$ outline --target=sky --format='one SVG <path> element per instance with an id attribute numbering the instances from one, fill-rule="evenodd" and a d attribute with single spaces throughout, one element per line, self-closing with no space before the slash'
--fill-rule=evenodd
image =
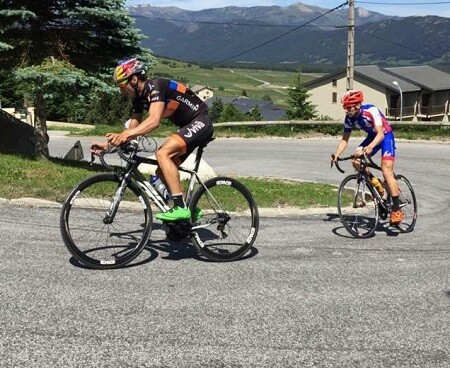
<path id="1" fill-rule="evenodd" d="M 213 8 L 219 8 L 227 6 L 236 6 L 243 7 L 276 5 L 284 7 L 296 3 L 300 2 L 306 5 L 313 5 L 328 9 L 331 9 L 343 3 L 346 0 L 320 0 L 316 1 L 312 0 L 235 0 L 126 0 L 125 6 L 141 4 L 148 4 L 160 7 L 173 6 L 191 11 Z M 355 6 L 386 15 L 411 16 L 417 15 L 421 16 L 430 15 L 436 15 L 444 17 L 450 17 L 450 1 L 438 0 L 360 0 L 362 1 L 355 0 Z"/>

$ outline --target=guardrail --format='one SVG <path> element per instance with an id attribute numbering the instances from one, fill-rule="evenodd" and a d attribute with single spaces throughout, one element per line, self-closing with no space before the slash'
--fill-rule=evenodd
<path id="1" fill-rule="evenodd" d="M 232 122 L 214 123 L 214 127 L 221 127 L 244 126 L 253 126 L 276 125 L 343 125 L 343 121 L 329 121 L 307 120 L 288 120 L 286 121 L 254 121 Z M 390 121 L 390 125 L 399 125 L 434 126 L 450 126 L 450 122 L 434 121 L 415 121 L 417 122 L 409 121 L 398 122 L 396 121 Z"/>

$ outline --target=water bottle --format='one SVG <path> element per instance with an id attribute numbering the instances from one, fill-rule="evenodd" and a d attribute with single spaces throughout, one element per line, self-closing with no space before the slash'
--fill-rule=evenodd
<path id="1" fill-rule="evenodd" d="M 157 175 L 151 175 L 150 178 L 150 182 L 151 184 L 158 192 L 166 202 L 170 200 L 171 198 L 170 194 L 165 185 Z"/>
<path id="2" fill-rule="evenodd" d="M 380 195 L 381 196 L 385 195 L 384 194 L 384 188 L 381 182 L 378 178 L 374 176 L 371 180 L 371 184 L 376 188 Z"/>

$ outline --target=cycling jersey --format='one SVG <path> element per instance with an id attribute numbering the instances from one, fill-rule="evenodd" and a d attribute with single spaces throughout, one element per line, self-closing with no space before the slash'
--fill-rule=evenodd
<path id="1" fill-rule="evenodd" d="M 395 141 L 391 126 L 385 117 L 378 108 L 371 104 L 366 104 L 361 106 L 358 114 L 354 116 L 346 116 L 344 123 L 344 132 L 349 133 L 355 128 L 365 131 L 368 135 L 358 147 L 365 147 L 371 143 L 377 134 L 375 127 L 380 126 L 383 128 L 384 138 L 372 151 L 371 156 L 378 152 L 381 149 L 382 160 L 395 160 Z"/>
<path id="2" fill-rule="evenodd" d="M 380 110 L 373 105 L 369 104 L 366 104 L 361 106 L 359 113 L 356 115 L 351 117 L 347 115 L 344 122 L 344 132 L 351 132 L 353 128 L 357 128 L 362 130 L 366 132 L 370 135 L 376 135 L 375 126 L 382 126 L 385 134 L 392 131 L 391 127 L 387 120 Z"/>
<path id="3" fill-rule="evenodd" d="M 133 100 L 133 113 L 141 113 L 145 110 L 148 110 L 151 103 L 161 101 L 165 103 L 165 108 L 170 114 L 167 118 L 176 125 L 180 127 L 187 125 L 197 116 L 208 113 L 208 107 L 197 95 L 183 84 L 175 81 L 161 78 L 154 78 L 146 81 L 144 89 L 141 95 L 137 97 Z"/>
<path id="4" fill-rule="evenodd" d="M 213 127 L 208 114 L 208 107 L 197 95 L 183 84 L 175 81 L 161 78 L 154 78 L 146 81 L 143 91 L 140 96 L 136 97 L 133 101 L 133 113 L 143 113 L 144 109 L 147 111 L 152 103 L 161 101 L 165 103 L 164 115 L 173 123 L 179 127 L 177 133 L 173 134 L 172 138 L 176 139 L 181 149 L 181 155 L 175 160 L 177 164 L 181 163 L 193 152 L 195 148 L 209 141 L 213 134 Z"/>

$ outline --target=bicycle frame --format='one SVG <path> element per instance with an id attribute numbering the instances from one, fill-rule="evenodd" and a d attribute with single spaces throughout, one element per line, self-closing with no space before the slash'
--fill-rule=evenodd
<path id="1" fill-rule="evenodd" d="M 134 260 L 149 242 L 152 229 L 152 209 L 166 211 L 170 209 L 163 196 L 150 183 L 147 176 L 138 169 L 140 164 L 158 165 L 157 159 L 139 156 L 138 152 L 151 152 L 138 146 L 141 142 L 134 140 L 122 146 L 105 151 L 99 158 L 101 162 L 111 172 L 94 175 L 83 180 L 70 192 L 62 207 L 60 218 L 60 225 L 62 238 L 69 251 L 80 262 L 88 266 L 101 269 L 120 267 Z M 193 168 L 179 167 L 180 171 L 189 174 L 186 201 L 192 216 L 184 220 L 164 221 L 162 228 L 168 240 L 177 241 L 189 238 L 201 256 L 213 261 L 232 261 L 240 258 L 246 254 L 255 241 L 259 225 L 259 217 L 257 205 L 248 189 L 236 179 L 220 176 L 203 181 L 198 174 L 201 158 L 206 144 L 197 148 Z M 104 154 L 117 153 L 125 163 L 119 167 L 105 163 Z"/>
<path id="2" fill-rule="evenodd" d="M 340 161 L 360 159 L 360 163 L 354 174 L 351 174 L 344 178 L 338 190 L 338 210 L 341 221 L 346 229 L 355 237 L 364 238 L 372 236 L 380 219 L 385 220 L 392 209 L 392 201 L 389 188 L 385 188 L 386 196 L 380 194 L 372 183 L 370 179 L 368 168 L 372 168 L 381 171 L 381 167 L 374 163 L 372 159 L 367 155 L 357 156 L 353 155 L 343 158 L 333 159 L 331 166 L 335 165 L 339 172 L 346 173 L 339 166 Z M 413 230 L 417 219 L 417 204 L 414 191 L 408 179 L 403 175 L 393 174 L 399 187 L 400 197 L 399 196 L 400 208 L 404 211 L 404 217 L 401 223 L 394 225 L 402 232 L 409 232 Z M 352 212 L 352 210 L 343 210 L 341 198 L 341 192 L 345 186 L 350 183 L 355 195 L 352 200 L 352 208 L 356 209 L 364 207 L 371 202 L 375 205 L 372 215 L 367 211 L 367 215 L 358 211 Z M 372 218 L 373 220 L 372 225 L 368 222 Z"/>
<path id="3" fill-rule="evenodd" d="M 170 208 L 161 195 L 150 183 L 138 169 L 139 165 L 143 163 L 157 166 L 159 162 L 154 158 L 150 158 L 137 155 L 136 151 L 131 154 L 131 158 L 127 158 L 124 154 L 120 155 L 127 163 L 124 171 L 118 174 L 123 175 L 122 183 L 118 189 L 109 209 L 106 216 L 105 221 L 112 222 L 125 189 L 128 181 L 133 180 L 137 183 L 160 211 L 164 212 L 169 210 Z M 179 171 L 187 173 L 190 175 L 189 182 L 186 194 L 186 203 L 189 204 L 194 191 L 194 187 L 196 182 L 204 186 L 204 184 L 197 173 L 199 168 L 204 149 L 206 145 L 197 148 L 196 155 L 194 162 L 194 169 L 189 169 L 182 166 L 178 167 Z M 192 230 L 199 228 L 200 227 L 193 227 Z M 100 161 L 104 164 L 104 159 Z"/>

